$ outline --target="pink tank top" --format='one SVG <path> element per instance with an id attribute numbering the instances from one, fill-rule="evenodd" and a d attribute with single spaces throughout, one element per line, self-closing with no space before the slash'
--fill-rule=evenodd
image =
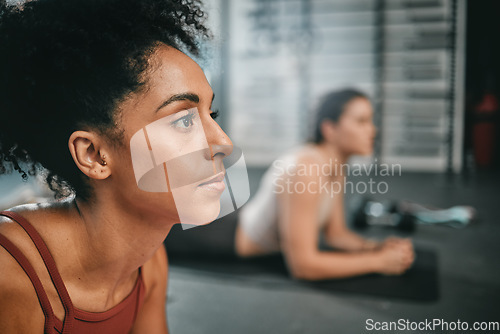
<path id="1" fill-rule="evenodd" d="M 134 324 L 138 311 L 144 299 L 144 285 L 140 268 L 139 275 L 135 286 L 131 293 L 121 302 L 111 309 L 104 312 L 97 313 L 80 310 L 74 307 L 51 254 L 42 238 L 30 223 L 20 215 L 14 212 L 2 211 L 0 215 L 8 217 L 18 223 L 28 234 L 38 250 L 45 264 L 65 310 L 64 322 L 55 317 L 49 300 L 41 282 L 33 267 L 23 253 L 6 237 L 0 234 L 0 245 L 8 251 L 23 269 L 31 281 L 35 289 L 45 317 L 44 333 L 49 334 L 94 334 L 98 333 L 115 334 L 128 333 Z"/>

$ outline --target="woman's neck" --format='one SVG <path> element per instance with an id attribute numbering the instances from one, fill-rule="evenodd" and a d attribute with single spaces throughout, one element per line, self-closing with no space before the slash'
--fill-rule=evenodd
<path id="1" fill-rule="evenodd" d="M 150 259 L 162 244 L 174 223 L 154 224 L 149 222 L 165 221 L 165 217 L 154 217 L 146 216 L 142 213 L 128 210 L 118 203 L 112 200 L 113 196 L 104 196 L 105 201 L 98 198 L 90 203 L 75 199 L 75 207 L 79 217 L 77 245 L 80 259 L 77 270 L 81 272 L 87 282 L 101 282 L 110 293 L 119 286 L 130 280 L 141 266 Z"/>
<path id="2" fill-rule="evenodd" d="M 323 142 L 316 144 L 316 146 L 323 156 L 324 158 L 329 159 L 334 163 L 337 163 L 341 165 L 345 165 L 350 157 L 350 155 L 344 152 L 337 147 L 337 146 L 327 142 L 323 141 Z"/>

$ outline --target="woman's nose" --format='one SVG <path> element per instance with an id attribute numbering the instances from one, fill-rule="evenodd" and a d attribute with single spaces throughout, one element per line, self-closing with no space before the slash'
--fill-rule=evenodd
<path id="1" fill-rule="evenodd" d="M 219 156 L 221 160 L 225 157 L 229 156 L 233 150 L 233 145 L 231 140 L 227 135 L 214 120 L 211 120 L 210 124 L 206 130 L 207 141 L 210 149 L 209 152 L 210 156 L 205 157 L 208 159 L 215 159 L 216 156 Z"/>
<path id="2" fill-rule="evenodd" d="M 211 153 L 212 157 L 215 161 L 219 156 L 221 160 L 231 154 L 233 150 L 233 146 L 231 145 L 211 145 L 210 148 Z"/>

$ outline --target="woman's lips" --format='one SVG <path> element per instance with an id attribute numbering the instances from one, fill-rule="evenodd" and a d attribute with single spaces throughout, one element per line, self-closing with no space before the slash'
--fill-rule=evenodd
<path id="1" fill-rule="evenodd" d="M 220 172 L 208 180 L 198 185 L 198 187 L 209 191 L 221 193 L 225 190 L 225 186 L 224 179 L 225 172 Z"/>

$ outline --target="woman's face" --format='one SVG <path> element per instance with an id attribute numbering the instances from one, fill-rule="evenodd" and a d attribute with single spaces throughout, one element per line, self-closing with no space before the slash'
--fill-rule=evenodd
<path id="1" fill-rule="evenodd" d="M 193 224 L 207 223 L 217 218 L 220 208 L 219 200 L 224 188 L 223 177 L 225 172 L 222 159 L 231 153 L 232 143 L 212 117 L 211 105 L 214 96 L 202 70 L 193 60 L 178 50 L 161 45 L 151 59 L 151 70 L 147 75 L 147 87 L 144 91 L 132 94 L 122 103 L 120 125 L 124 131 L 123 146 L 113 150 L 112 160 L 119 163 L 113 163 L 112 177 L 116 192 L 125 206 L 131 210 L 159 215 L 174 221 Z"/>
<path id="2" fill-rule="evenodd" d="M 336 129 L 336 137 L 335 135 L 336 144 L 345 155 L 368 155 L 372 153 L 373 149 L 374 140 L 376 133 L 376 129 L 373 123 L 373 111 L 370 101 L 364 98 L 355 98 L 345 105 L 345 109 L 335 127 Z"/>

